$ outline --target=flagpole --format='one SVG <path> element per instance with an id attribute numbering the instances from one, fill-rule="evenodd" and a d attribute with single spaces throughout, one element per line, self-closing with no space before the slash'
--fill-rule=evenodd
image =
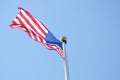
<path id="1" fill-rule="evenodd" d="M 64 71 L 65 73 L 64 72 L 65 76 L 65 80 L 70 80 L 69 74 L 69 70 L 67 58 L 66 49 L 67 38 L 66 37 L 62 37 L 61 41 L 62 39 L 62 44 L 64 55 L 63 62 L 64 60 Z"/>

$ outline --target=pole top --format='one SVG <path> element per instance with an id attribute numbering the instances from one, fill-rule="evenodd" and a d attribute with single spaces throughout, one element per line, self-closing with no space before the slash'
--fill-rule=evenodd
<path id="1" fill-rule="evenodd" d="M 62 42 L 65 42 L 66 45 L 67 41 L 67 37 L 63 36 L 61 39 Z"/>

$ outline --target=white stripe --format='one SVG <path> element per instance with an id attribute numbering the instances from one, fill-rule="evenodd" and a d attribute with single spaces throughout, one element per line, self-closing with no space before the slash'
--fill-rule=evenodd
<path id="1" fill-rule="evenodd" d="M 26 31 L 27 31 L 25 28 L 19 27 L 21 30 Z"/>
<path id="2" fill-rule="evenodd" d="M 48 30 L 42 25 L 40 21 L 35 18 L 34 18 L 43 30 L 47 33 L 48 33 Z"/>
<path id="3" fill-rule="evenodd" d="M 47 42 L 43 39 L 42 38 L 44 44 L 45 43 Z"/>
<path id="4" fill-rule="evenodd" d="M 29 31 L 31 38 L 35 40 L 35 38 L 31 31 L 29 29 Z"/>
<path id="5" fill-rule="evenodd" d="M 54 45 L 54 46 L 51 47 L 55 49 L 56 49 L 58 48 Z"/>
<path id="6" fill-rule="evenodd" d="M 37 31 L 37 32 L 43 36 L 45 39 L 45 34 L 41 33 L 43 32 L 39 30 L 39 29 L 34 23 L 31 19 L 32 18 L 28 17 L 28 16 L 22 9 L 21 11 L 23 14 L 29 21 L 34 27 Z"/>
<path id="7" fill-rule="evenodd" d="M 20 25 L 12 25 L 11 28 L 16 28 L 22 26 Z"/>
<path id="8" fill-rule="evenodd" d="M 15 18 L 14 20 L 17 24 L 21 24 L 20 23 L 18 20 L 18 19 Z"/>
<path id="9" fill-rule="evenodd" d="M 37 41 L 42 42 L 38 36 L 36 36 L 37 40 Z"/>

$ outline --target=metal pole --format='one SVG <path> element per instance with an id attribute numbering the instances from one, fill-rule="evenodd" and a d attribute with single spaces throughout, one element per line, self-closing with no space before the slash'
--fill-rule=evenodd
<path id="1" fill-rule="evenodd" d="M 64 60 L 64 68 L 65 76 L 65 80 L 70 80 L 69 73 L 69 69 L 67 59 L 66 49 L 66 45 L 65 45 L 67 42 L 67 38 L 66 37 L 62 37 L 62 44 L 64 55 L 63 62 Z"/>

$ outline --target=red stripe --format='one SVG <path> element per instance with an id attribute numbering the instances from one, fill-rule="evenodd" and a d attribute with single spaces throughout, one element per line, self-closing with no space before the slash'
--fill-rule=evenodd
<path id="1" fill-rule="evenodd" d="M 47 31 L 49 31 L 45 25 L 40 21 L 39 21 L 44 27 Z"/>
<path id="2" fill-rule="evenodd" d="M 33 34 L 34 38 L 34 40 L 38 41 L 35 34 L 34 33 L 34 32 L 29 33 L 32 34 Z"/>
<path id="3" fill-rule="evenodd" d="M 10 28 L 11 27 L 15 25 L 16 25 L 18 24 L 14 21 L 10 24 Z"/>
<path id="4" fill-rule="evenodd" d="M 29 37 L 33 39 L 30 33 L 31 32 L 27 32 Z"/>

